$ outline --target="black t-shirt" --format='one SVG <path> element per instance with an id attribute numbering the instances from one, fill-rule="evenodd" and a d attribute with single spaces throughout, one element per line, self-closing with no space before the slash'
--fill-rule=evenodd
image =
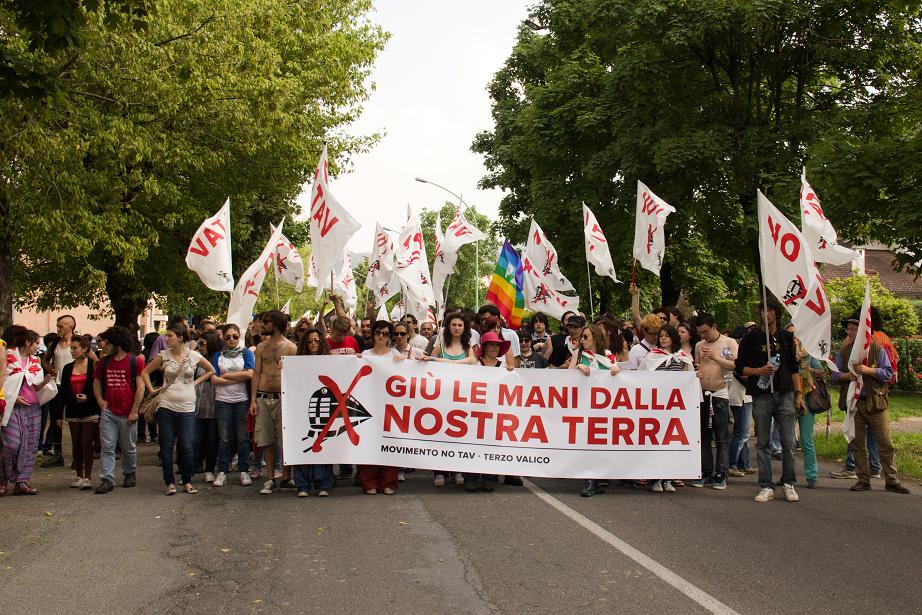
<path id="1" fill-rule="evenodd" d="M 530 356 L 526 358 L 524 355 L 520 357 L 520 367 L 525 368 L 537 368 L 542 369 L 548 367 L 548 362 L 544 357 L 544 356 L 537 352 L 532 352 Z"/>
<path id="2" fill-rule="evenodd" d="M 743 377 L 743 367 L 757 368 L 764 366 L 768 360 L 768 351 L 766 345 L 766 331 L 757 328 L 746 334 L 739 343 L 738 356 L 736 362 L 735 373 L 746 385 L 747 394 L 754 396 L 771 393 L 770 388 L 763 389 L 758 386 L 759 376 Z M 789 392 L 793 390 L 792 376 L 800 371 L 799 364 L 796 359 L 796 350 L 793 333 L 778 330 L 771 338 L 771 357 L 777 357 L 780 362 L 773 378 L 775 392 Z"/>
<path id="3" fill-rule="evenodd" d="M 555 335 L 551 336 L 552 350 L 549 360 L 550 365 L 556 367 L 560 367 L 564 365 L 569 361 L 571 355 L 566 341 L 568 336 L 566 333 L 560 333 Z"/>
<path id="4" fill-rule="evenodd" d="M 358 344 L 360 351 L 364 352 L 371 349 L 374 345 L 374 341 L 373 339 L 367 342 L 365 340 L 361 335 L 353 336 Z"/>

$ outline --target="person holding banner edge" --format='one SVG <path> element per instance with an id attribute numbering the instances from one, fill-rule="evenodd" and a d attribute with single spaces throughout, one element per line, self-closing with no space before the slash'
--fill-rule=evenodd
<path id="1" fill-rule="evenodd" d="M 753 397 L 753 415 L 757 438 L 757 451 L 760 491 L 755 498 L 756 502 L 765 502 L 774 499 L 774 485 L 772 481 L 771 444 L 772 418 L 780 424 L 782 444 L 782 474 L 781 478 L 785 499 L 790 502 L 797 502 L 799 497 L 794 488 L 796 479 L 794 454 L 795 442 L 795 425 L 798 410 L 804 408 L 795 343 L 792 334 L 778 327 L 783 307 L 775 300 L 763 299 L 758 307 L 767 332 L 758 327 L 746 334 L 741 340 L 735 366 L 735 375 L 746 380 L 747 393 Z"/>

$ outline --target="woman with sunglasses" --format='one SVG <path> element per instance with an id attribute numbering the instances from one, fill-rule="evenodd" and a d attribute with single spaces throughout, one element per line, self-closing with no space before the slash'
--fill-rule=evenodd
<path id="1" fill-rule="evenodd" d="M 577 369 L 587 377 L 594 371 L 607 371 L 613 376 L 621 372 L 616 359 L 608 349 L 607 335 L 602 327 L 594 324 L 583 325 L 579 332 L 580 347 L 572 354 L 568 368 Z M 581 497 L 589 497 L 602 492 L 607 481 L 596 479 L 587 479 L 581 493 Z"/>
<path id="2" fill-rule="evenodd" d="M 293 466 L 293 479 L 297 488 L 297 497 L 301 498 L 308 497 L 312 489 L 317 489 L 317 497 L 328 497 L 332 489 L 333 468 L 331 464 L 304 464 Z M 317 328 L 310 327 L 301 335 L 297 351 L 297 355 L 314 356 L 329 356 L 331 352 L 321 331 Z"/>
<path id="3" fill-rule="evenodd" d="M 393 348 L 405 358 L 408 359 L 423 360 L 426 356 L 424 352 L 417 347 L 411 346 L 409 342 L 409 328 L 407 324 L 403 322 L 399 322 L 393 325 Z"/>
<path id="4" fill-rule="evenodd" d="M 373 465 L 361 465 L 358 469 L 358 478 L 365 495 L 375 495 L 380 491 L 387 495 L 395 495 L 399 483 L 398 468 L 389 466 Z M 390 346 L 394 333 L 394 326 L 389 321 L 379 320 L 373 323 L 372 328 L 374 345 L 363 353 L 363 357 L 391 357 L 397 362 L 404 360 L 405 356 Z"/>
<path id="5" fill-rule="evenodd" d="M 216 374 L 210 379 L 215 388 L 215 405 L 214 412 L 218 433 L 218 449 L 216 467 L 217 474 L 212 484 L 217 488 L 225 485 L 232 452 L 235 447 L 237 455 L 237 469 L 240 473 L 239 479 L 241 486 L 249 486 L 253 482 L 248 473 L 250 465 L 250 438 L 246 428 L 246 423 L 250 396 L 249 387 L 255 365 L 255 358 L 253 352 L 245 347 L 239 328 L 234 324 L 228 324 L 223 327 L 224 348 L 212 355 L 212 363 Z"/>

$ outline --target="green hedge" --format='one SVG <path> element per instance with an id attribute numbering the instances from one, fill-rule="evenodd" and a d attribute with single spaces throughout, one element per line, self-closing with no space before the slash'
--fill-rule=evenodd
<path id="1" fill-rule="evenodd" d="M 899 355 L 898 378 L 897 388 L 910 391 L 922 391 L 922 339 L 904 338 L 898 338 L 893 341 Z"/>

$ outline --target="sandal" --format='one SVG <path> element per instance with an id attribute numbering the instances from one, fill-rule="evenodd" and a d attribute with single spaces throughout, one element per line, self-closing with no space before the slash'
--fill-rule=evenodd
<path id="1" fill-rule="evenodd" d="M 190 483 L 188 483 L 184 485 L 184 491 L 188 494 L 198 494 L 198 490 Z"/>
<path id="2" fill-rule="evenodd" d="M 175 485 L 169 485 L 165 494 L 165 495 L 170 496 L 175 495 L 177 492 Z"/>

